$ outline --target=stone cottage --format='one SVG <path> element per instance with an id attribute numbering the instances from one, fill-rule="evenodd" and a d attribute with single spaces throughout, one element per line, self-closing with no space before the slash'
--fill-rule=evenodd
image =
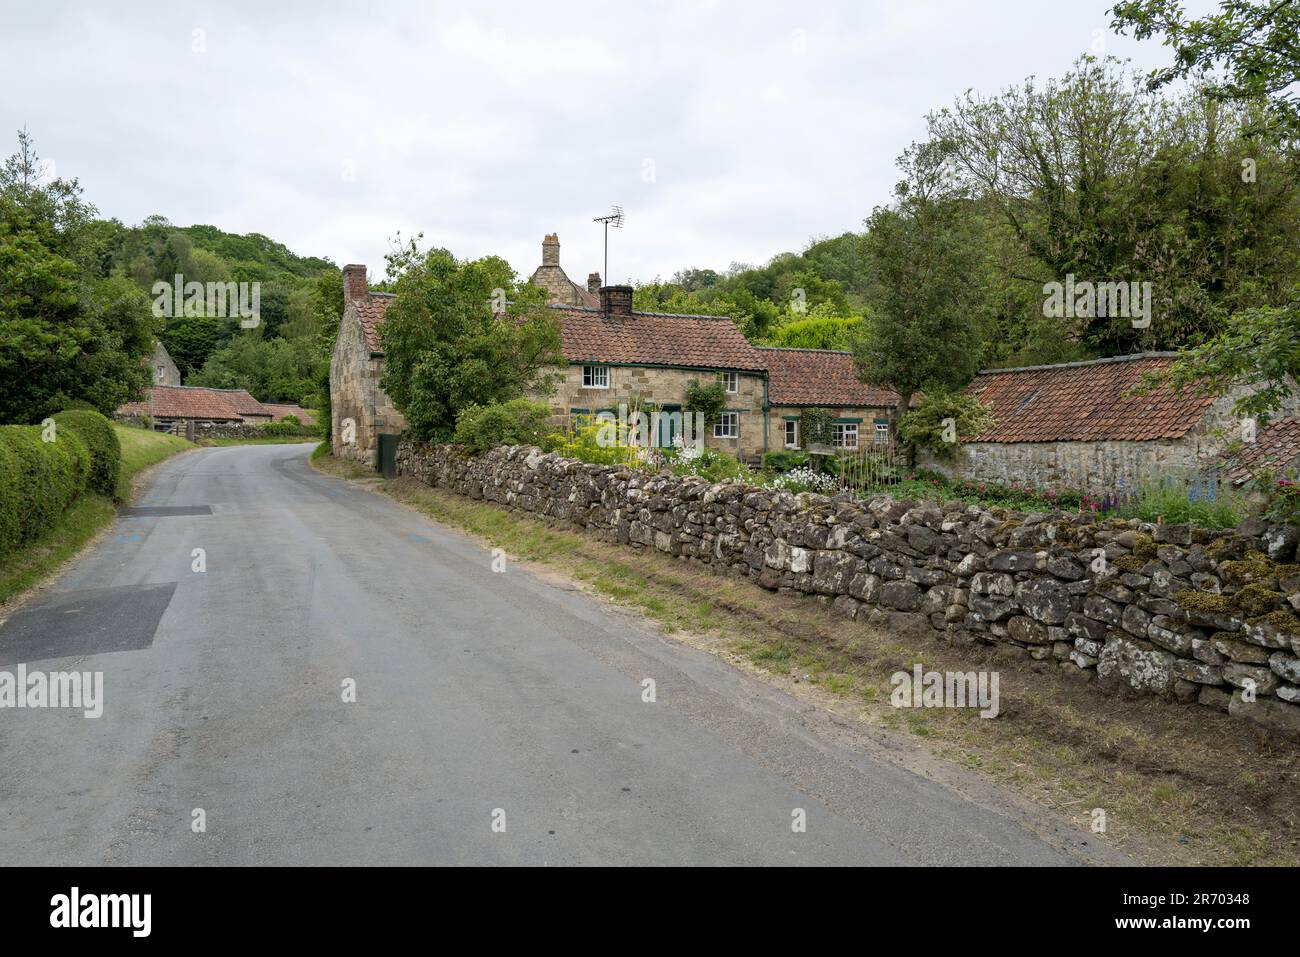
<path id="1" fill-rule="evenodd" d="M 890 443 L 890 416 L 898 401 L 898 394 L 888 389 L 862 383 L 857 376 L 851 353 L 835 350 L 759 347 L 768 373 L 768 410 L 767 423 L 768 448 L 773 450 L 806 448 L 801 421 L 804 411 L 812 407 L 825 408 L 833 413 L 832 446 L 849 450 Z"/>
<path id="2" fill-rule="evenodd" d="M 1018 482 L 1036 487 L 1069 487 L 1100 494 L 1125 488 L 1154 476 L 1206 472 L 1226 447 L 1242 436 L 1242 422 L 1232 409 L 1238 392 L 1218 399 L 1186 390 L 1181 395 L 1166 386 L 1142 395 L 1125 394 L 1148 374 L 1168 370 L 1177 353 L 1146 353 L 1096 360 L 980 372 L 966 391 L 991 407 L 996 424 L 982 434 L 963 440 L 955 465 L 922 453 L 918 464 L 969 479 L 1004 484 Z"/>
<path id="3" fill-rule="evenodd" d="M 560 264 L 559 237 L 549 233 L 542 242 L 542 262 L 530 279 L 543 290 L 559 322 L 565 359 L 556 393 L 543 397 L 557 417 L 619 415 L 621 405 L 630 413 L 649 405 L 661 413 L 652 442 L 667 445 L 681 429 L 688 386 L 717 379 L 725 385 L 726 405 L 717 420 L 705 429 L 705 445 L 753 461 L 769 450 L 805 446 L 798 424 L 802 412 L 813 405 L 835 410 L 835 445 L 852 450 L 888 438 L 887 414 L 898 398 L 890 391 L 858 383 L 849 352 L 753 347 L 731 318 L 634 310 L 631 286 L 601 286 L 599 273 L 589 274 L 586 288 L 570 280 Z M 378 332 L 393 295 L 368 291 L 364 265 L 344 266 L 345 306 L 331 362 L 332 442 L 336 454 L 373 462 L 380 434 L 404 431 L 407 422 L 378 385 L 385 362 Z"/>
<path id="4" fill-rule="evenodd" d="M 562 379 L 555 394 L 546 398 L 557 415 L 620 415 L 620 404 L 630 413 L 647 403 L 666 415 L 658 419 L 660 434 L 651 438 L 658 445 L 670 444 L 680 425 L 672 413 L 683 413 L 688 386 L 693 381 L 704 385 L 716 378 L 723 382 L 726 395 L 725 409 L 704 434 L 705 445 L 743 457 L 756 457 L 766 451 L 767 377 L 763 353 L 750 344 L 730 318 L 637 311 L 632 308 L 633 290 L 628 286 L 600 287 L 600 307 L 553 306 L 559 315 L 564 354 L 569 364 L 561 370 Z"/>
<path id="5" fill-rule="evenodd" d="M 192 422 L 200 429 L 216 426 L 255 424 L 272 422 L 274 413 L 245 390 L 172 385 L 156 385 L 147 388 L 142 401 L 126 403 L 117 409 L 116 416 L 125 420 L 141 420 L 147 417 L 155 430 L 183 433 L 187 423 Z"/>
<path id="6" fill-rule="evenodd" d="M 331 359 L 330 373 L 331 393 L 331 442 L 334 454 L 367 462 L 374 460 L 380 434 L 399 434 L 407 428 L 405 419 L 378 384 L 385 364 L 378 332 L 386 310 L 394 298 L 393 294 L 368 291 L 365 265 L 350 264 L 343 268 L 344 308 Z"/>

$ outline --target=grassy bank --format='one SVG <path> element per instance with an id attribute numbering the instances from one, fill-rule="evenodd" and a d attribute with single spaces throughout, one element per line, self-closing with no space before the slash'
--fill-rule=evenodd
<path id="1" fill-rule="evenodd" d="M 1006 648 L 953 645 L 883 633 L 844 618 L 815 597 L 776 594 L 659 553 L 605 544 L 581 534 L 404 479 L 385 481 L 361 466 L 323 455 L 312 460 L 320 470 L 364 483 L 443 523 L 464 530 L 522 560 L 545 566 L 604 598 L 640 612 L 678 640 L 706 650 L 788 692 L 876 734 L 903 735 L 942 759 L 980 772 L 1090 831 L 1095 808 L 1106 811 L 1105 841 L 1148 864 L 1296 864 L 1300 859 L 1300 756 L 1294 747 L 1244 723 L 1202 707 L 1172 705 L 1153 699 L 1120 700 L 1064 677 L 1047 664 L 1006 658 Z M 918 664 L 937 671 L 993 670 L 1000 674 L 1002 713 L 992 721 L 960 709 L 896 709 L 890 703 L 890 676 Z"/>
<path id="2" fill-rule="evenodd" d="M 102 493 L 86 492 L 71 505 L 48 533 L 0 560 L 0 606 L 40 581 L 74 555 L 115 516 L 115 501 Z M 130 502 L 134 478 L 146 468 L 194 445 L 174 436 L 115 424 L 114 429 L 121 443 L 122 455 L 115 495 L 116 502 Z"/>

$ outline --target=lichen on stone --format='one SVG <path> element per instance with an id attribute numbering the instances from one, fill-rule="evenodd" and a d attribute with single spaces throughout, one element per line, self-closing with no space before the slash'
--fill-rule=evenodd
<path id="1" fill-rule="evenodd" d="M 1271 624 L 1279 633 L 1292 636 L 1300 635 L 1300 618 L 1289 612 L 1282 610 L 1277 610 L 1268 614 L 1248 619 L 1247 624 L 1252 625 Z"/>

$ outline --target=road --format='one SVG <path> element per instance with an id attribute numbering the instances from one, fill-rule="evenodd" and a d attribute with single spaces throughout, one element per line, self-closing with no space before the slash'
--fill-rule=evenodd
<path id="1" fill-rule="evenodd" d="M 165 463 L 138 504 L 50 587 L 0 626 L 0 670 L 102 671 L 105 709 L 98 719 L 67 709 L 0 709 L 0 861 L 12 864 L 643 864 L 1072 864 L 1080 858 L 1018 820 L 885 760 L 845 747 L 804 719 L 807 706 L 697 650 L 673 642 L 619 609 L 510 565 L 496 574 L 488 549 L 373 492 L 314 472 L 304 444 L 207 449 Z M 656 701 L 642 701 L 644 678 L 655 680 Z M 794 830 L 795 808 L 805 811 L 806 831 Z M 202 549 L 207 569 L 195 571 L 195 549 Z"/>

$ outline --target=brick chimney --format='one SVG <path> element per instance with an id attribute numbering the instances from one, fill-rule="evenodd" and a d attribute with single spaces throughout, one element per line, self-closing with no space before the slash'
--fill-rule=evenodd
<path id="1" fill-rule="evenodd" d="M 368 292 L 366 277 L 366 266 L 357 264 L 350 264 L 343 267 L 344 308 L 353 301 L 362 301 L 366 299 Z"/>
<path id="2" fill-rule="evenodd" d="M 632 312 L 633 290 L 631 286 L 602 286 L 599 290 L 602 311 L 607 317 L 621 319 L 632 319 Z"/>
<path id="3" fill-rule="evenodd" d="M 600 272 L 593 272 L 589 274 L 587 281 L 587 291 L 595 295 L 599 292 L 602 282 Z"/>
<path id="4" fill-rule="evenodd" d="M 542 266 L 559 266 L 560 246 L 557 234 L 549 234 L 544 237 L 542 245 Z"/>

